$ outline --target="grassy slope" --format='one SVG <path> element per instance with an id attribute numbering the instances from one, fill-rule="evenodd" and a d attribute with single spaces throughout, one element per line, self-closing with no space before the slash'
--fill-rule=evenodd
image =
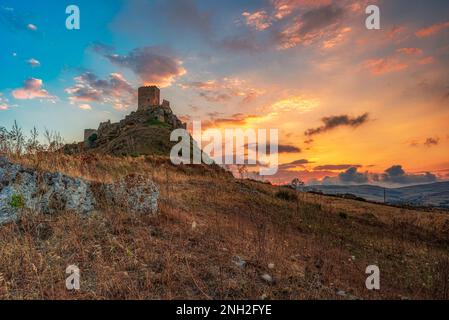
<path id="1" fill-rule="evenodd" d="M 162 124 L 155 123 L 144 126 L 134 126 L 128 129 L 122 134 L 108 143 L 97 148 L 93 151 L 119 156 L 124 155 L 140 155 L 144 154 L 161 155 L 169 155 L 171 148 L 176 143 L 170 142 L 170 136 L 171 130 Z"/>
<path id="2" fill-rule="evenodd" d="M 117 207 L 85 218 L 67 212 L 54 216 L 36 216 L 28 211 L 20 222 L 0 227 L 0 298 L 10 298 L 167 299 L 183 298 L 194 299 L 258 299 L 262 297 L 277 299 L 343 298 L 335 294 L 340 289 L 362 299 L 387 298 L 448 298 L 449 282 L 449 214 L 420 212 L 310 194 L 300 194 L 297 202 L 276 198 L 279 188 L 251 181 L 238 181 L 209 168 L 173 167 L 164 159 L 150 157 L 120 159 L 90 155 L 75 157 L 30 158 L 19 161 L 48 170 L 56 170 L 93 180 L 110 181 L 122 175 L 134 172 L 151 175 L 161 188 L 160 214 L 156 217 L 128 215 Z M 65 268 L 70 264 L 77 264 L 81 271 L 81 291 L 73 294 L 65 289 Z M 376 263 L 381 269 L 381 290 L 373 293 L 365 289 L 365 267 Z M 270 285 L 260 278 L 265 273 L 272 275 L 276 281 Z M 248 261 L 243 269 L 234 263 L 236 255 Z M 274 263 L 274 270 L 267 266 Z"/>

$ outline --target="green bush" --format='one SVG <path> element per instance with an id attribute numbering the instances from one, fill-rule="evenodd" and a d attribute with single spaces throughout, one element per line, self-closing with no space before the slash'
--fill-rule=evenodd
<path id="1" fill-rule="evenodd" d="M 159 121 L 158 119 L 153 119 L 149 121 L 148 120 L 148 125 L 151 126 L 155 126 L 164 128 L 168 128 L 170 126 L 167 123 Z"/>
<path id="2" fill-rule="evenodd" d="M 10 206 L 14 208 L 19 209 L 23 208 L 25 205 L 25 201 L 22 195 L 18 194 L 13 194 L 9 203 Z"/>

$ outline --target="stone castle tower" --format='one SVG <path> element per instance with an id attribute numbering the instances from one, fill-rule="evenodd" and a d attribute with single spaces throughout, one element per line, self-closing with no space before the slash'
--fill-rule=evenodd
<path id="1" fill-rule="evenodd" d="M 166 124 L 173 129 L 180 128 L 186 129 L 186 124 L 181 122 L 181 120 L 174 114 L 170 107 L 170 102 L 166 100 L 161 101 L 160 96 L 160 89 L 155 86 L 145 86 L 138 89 L 138 107 L 137 112 L 133 112 L 118 123 L 111 123 L 111 121 L 104 122 L 100 124 L 98 129 L 85 129 L 84 134 L 84 142 L 86 147 L 91 148 L 102 141 L 104 142 L 114 136 L 119 135 L 122 131 L 126 129 L 128 125 L 133 126 L 139 123 L 147 123 L 151 121 L 157 120 L 158 122 Z"/>
<path id="2" fill-rule="evenodd" d="M 148 110 L 152 107 L 160 106 L 160 90 L 158 87 L 154 86 L 146 86 L 144 87 L 140 87 L 138 90 L 138 111 L 143 111 Z"/>

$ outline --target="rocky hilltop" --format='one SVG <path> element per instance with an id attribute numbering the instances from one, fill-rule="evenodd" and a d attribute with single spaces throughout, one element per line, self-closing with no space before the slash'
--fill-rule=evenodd
<path id="1" fill-rule="evenodd" d="M 186 128 L 186 124 L 181 121 L 173 112 L 170 106 L 170 102 L 166 100 L 160 101 L 160 89 L 154 86 L 139 88 L 138 101 L 138 109 L 130 114 L 120 121 L 116 123 L 111 123 L 111 121 L 100 123 L 98 129 L 86 129 L 84 133 L 84 142 L 67 145 L 63 148 L 65 154 L 74 154 L 86 152 L 97 152 L 119 156 L 126 155 L 169 155 L 171 148 L 174 144 L 170 139 L 170 134 L 172 130 L 180 128 Z"/>

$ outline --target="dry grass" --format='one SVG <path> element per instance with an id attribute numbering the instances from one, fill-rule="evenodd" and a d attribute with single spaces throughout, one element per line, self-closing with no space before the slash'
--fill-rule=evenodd
<path id="1" fill-rule="evenodd" d="M 403 298 L 448 299 L 449 283 L 448 245 L 449 241 L 449 214 L 420 212 L 310 194 L 299 194 L 298 199 L 277 197 L 280 188 L 261 183 L 235 180 L 216 170 L 203 167 L 172 167 L 165 158 L 144 157 L 136 158 L 117 158 L 94 156 L 67 157 L 43 154 L 15 160 L 30 166 L 98 181 L 110 181 L 120 176 L 135 172 L 146 174 L 158 183 L 161 189 L 160 212 L 156 217 L 130 215 L 115 208 L 89 216 L 79 216 L 64 211 L 51 217 L 24 212 L 21 221 L 0 227 L 0 299 L 258 299 L 337 299 L 337 290 L 343 290 L 358 298 L 369 299 Z M 365 289 L 365 267 L 376 263 L 381 269 L 381 290 L 375 292 Z M 65 290 L 66 266 L 76 264 L 81 270 L 81 289 L 78 293 Z M 262 274 L 270 274 L 275 280 L 269 284 L 260 278 Z M 245 268 L 235 264 L 237 256 L 246 261 Z"/>

